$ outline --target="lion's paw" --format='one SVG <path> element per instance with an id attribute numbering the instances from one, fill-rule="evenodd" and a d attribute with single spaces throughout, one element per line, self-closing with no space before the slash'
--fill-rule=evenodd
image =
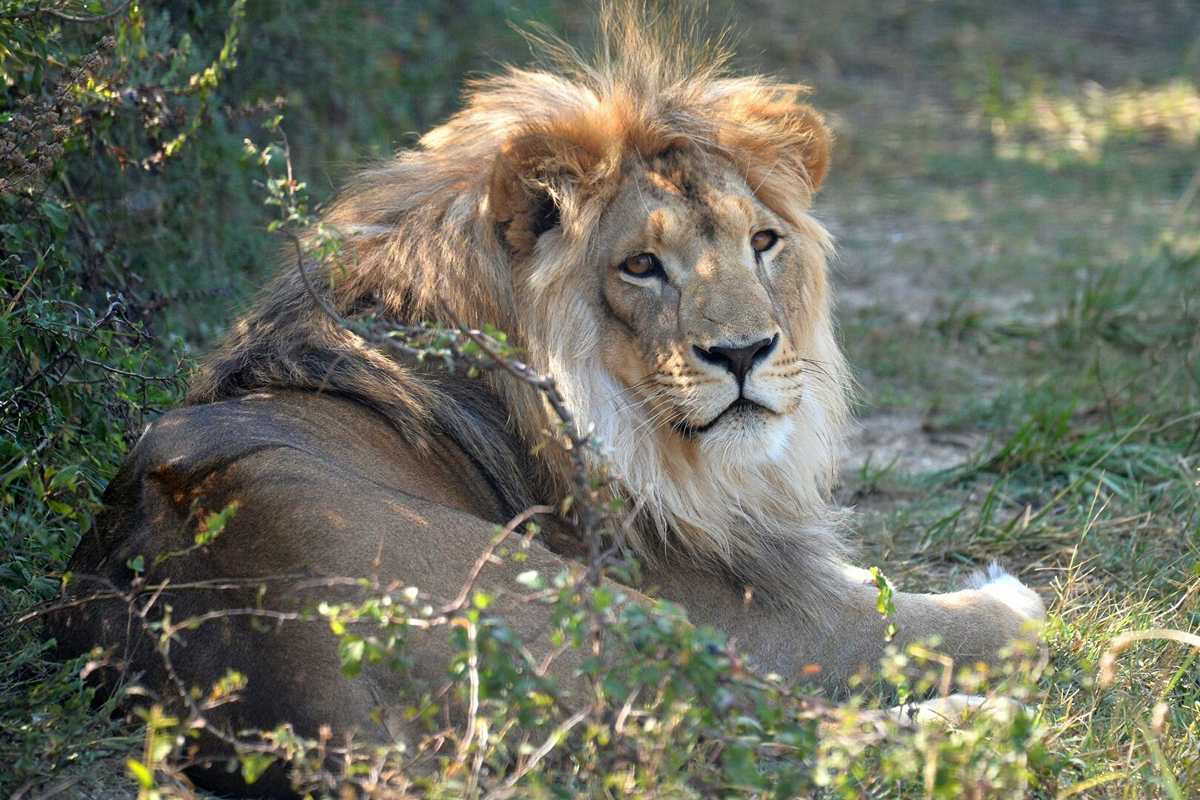
<path id="1" fill-rule="evenodd" d="M 1006 571 L 998 563 L 994 562 L 985 569 L 976 572 L 967 579 L 965 588 L 975 589 L 984 593 L 1003 603 L 1023 618 L 1040 621 L 1044 620 L 1046 615 L 1045 605 L 1037 593 L 1025 585 L 1017 578 Z"/>
<path id="2" fill-rule="evenodd" d="M 891 719 L 902 724 L 921 727 L 929 725 L 957 725 L 976 715 L 981 715 L 997 721 L 1011 721 L 1019 711 L 1032 715 L 1032 710 L 1012 698 L 997 696 L 992 697 L 964 694 L 953 694 L 948 696 L 893 707 L 883 712 Z"/>

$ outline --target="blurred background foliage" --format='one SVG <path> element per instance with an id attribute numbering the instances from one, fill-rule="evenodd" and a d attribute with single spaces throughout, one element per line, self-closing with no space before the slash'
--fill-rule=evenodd
<path id="1" fill-rule="evenodd" d="M 982 431 L 999 442 L 953 476 L 962 504 L 947 533 L 945 509 L 894 508 L 928 490 L 863 466 L 852 483 L 855 500 L 883 496 L 876 534 L 887 557 L 914 553 L 912 572 L 937 581 L 971 560 L 1001 555 L 1034 565 L 1053 563 L 1078 533 L 1078 516 L 1019 541 L 995 526 L 976 500 L 1003 479 L 1024 480 L 1013 507 L 1087 473 L 1112 440 L 1133 446 L 1105 479 L 1147 523 L 1114 527 L 1097 556 L 1111 585 L 1166 585 L 1192 601 L 1173 610 L 1175 624 L 1200 626 L 1186 572 L 1200 562 L 1195 491 L 1187 489 L 1200 428 L 1186 421 L 1200 406 L 1196 305 L 1200 236 L 1195 206 L 1200 158 L 1200 8 L 1191 0 L 838 0 L 712 2 L 711 18 L 740 30 L 739 65 L 811 82 L 839 137 L 834 173 L 819 210 L 840 236 L 844 334 L 881 420 L 919 412 L 926 428 Z M 264 123 L 283 113 L 296 167 L 316 201 L 327 199 L 356 164 L 401 149 L 454 109 L 464 76 L 530 56 L 511 24 L 539 20 L 577 40 L 587 37 L 591 6 L 554 0 L 261 0 L 237 1 L 0 0 L 0 619 L 0 792 L 129 745 L 126 730 L 91 712 L 77 669 L 49 658 L 36 626 L 6 624 L 57 592 L 62 566 L 98 508 L 99 494 L 146 420 L 180 400 L 189 367 L 266 279 L 277 243 L 266 234 L 258 166 L 245 156 L 244 139 L 260 140 Z M 1182 756 L 1199 742 L 1194 713 L 1167 755 L 1175 784 L 1200 770 Z M 1192 687 L 1180 704 L 1198 704 L 1194 662 L 1172 662 L 1173 692 Z M 1154 758 L 1120 765 L 1131 777 L 1149 769 L 1150 793 L 1171 791 Z M 1113 629 L 1090 617 L 1073 630 L 1094 644 Z M 1102 752 L 1120 748 L 1120 738 L 1096 740 L 1088 730 L 1078 739 Z M 895 532 L 915 528 L 916 545 Z"/>

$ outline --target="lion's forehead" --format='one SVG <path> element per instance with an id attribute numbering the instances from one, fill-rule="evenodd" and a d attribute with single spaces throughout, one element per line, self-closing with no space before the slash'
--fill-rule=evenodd
<path id="1" fill-rule="evenodd" d="M 699 214 L 719 215 L 728 212 L 728 198 L 737 197 L 749 205 L 752 191 L 732 165 L 714 156 L 696 152 L 685 154 L 675 149 L 655 157 L 644 168 L 630 176 L 644 186 L 659 203 L 674 206 L 685 206 Z"/>
<path id="2" fill-rule="evenodd" d="M 733 239 L 748 233 L 748 227 L 761 212 L 750 188 L 731 165 L 712 157 L 661 156 L 626 171 L 624 185 L 617 195 L 608 215 L 619 233 L 614 240 L 644 236 L 649 242 L 662 245 L 682 245 L 692 240 L 713 242 L 725 237 Z"/>

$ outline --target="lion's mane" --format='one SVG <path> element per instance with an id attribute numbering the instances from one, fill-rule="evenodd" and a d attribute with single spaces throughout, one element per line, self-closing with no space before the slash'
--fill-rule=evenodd
<path id="1" fill-rule="evenodd" d="M 535 38 L 551 67 L 511 70 L 470 85 L 461 111 L 389 162 L 364 171 L 347 185 L 324 219 L 345 238 L 337 262 L 310 265 L 312 281 L 342 315 L 451 324 L 446 311 L 471 325 L 491 324 L 506 332 L 535 368 L 552 373 L 581 425 L 592 427 L 608 448 L 611 464 L 639 518 L 629 544 L 644 558 L 658 559 L 671 550 L 704 561 L 803 609 L 820 602 L 812 593 L 842 556 L 836 521 L 827 501 L 847 412 L 848 376 L 834 337 L 824 278 L 808 332 L 821 359 L 787 453 L 775 462 L 751 466 L 715 458 L 697 466 L 673 463 L 657 450 L 656 437 L 637 434 L 640 418 L 621 404 L 621 388 L 599 365 L 595 300 L 572 290 L 571 273 L 586 268 L 600 217 L 621 180 L 623 162 L 684 144 L 729 159 L 762 201 L 806 235 L 822 275 L 831 237 L 807 212 L 829 162 L 829 136 L 819 116 L 798 102 L 805 89 L 760 77 L 729 77 L 725 47 L 698 37 L 691 26 L 626 10 L 608 10 L 597 56 L 587 60 L 554 39 Z M 440 437 L 451 438 L 473 459 L 511 512 L 566 491 L 567 465 L 559 447 L 535 447 L 554 427 L 537 392 L 499 373 L 468 381 L 390 357 L 331 319 L 315 302 L 292 261 L 196 375 L 188 401 L 198 404 L 280 386 L 319 389 L 352 397 L 384 414 L 413 444 L 434 449 Z"/>

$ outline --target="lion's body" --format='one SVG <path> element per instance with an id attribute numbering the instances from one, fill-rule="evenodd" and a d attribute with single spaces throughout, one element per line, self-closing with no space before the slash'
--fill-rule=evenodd
<path id="1" fill-rule="evenodd" d="M 477 86 L 462 112 L 395 161 L 359 177 L 327 217 L 345 238 L 338 260 L 311 266 L 311 280 L 341 314 L 409 322 L 458 319 L 505 330 L 535 368 L 554 376 L 574 416 L 607 444 L 618 491 L 638 512 L 628 543 L 649 567 L 641 588 L 684 604 L 692 619 L 725 628 L 754 660 L 785 675 L 817 662 L 831 688 L 881 654 L 883 625 L 862 575 L 844 567 L 838 517 L 828 506 L 850 383 L 834 335 L 825 261 L 831 240 L 807 210 L 828 166 L 830 137 L 817 114 L 797 101 L 798 89 L 757 78 L 722 78 L 718 59 L 689 58 L 678 41 L 660 42 L 633 17 L 622 17 L 615 43 L 634 56 L 574 67 L 566 75 L 516 71 Z M 107 513 L 76 555 L 71 569 L 126 587 L 133 577 L 126 560 L 142 554 L 151 580 L 269 579 L 274 606 L 295 609 L 316 595 L 315 577 L 377 575 L 385 584 L 414 585 L 445 601 L 459 590 L 496 526 L 532 503 L 557 503 L 569 487 L 568 462 L 540 393 L 500 371 L 478 380 L 394 359 L 336 322 L 316 301 L 292 264 L 197 375 L 188 407 L 154 423 L 109 491 Z M 357 682 L 340 678 L 335 640 L 317 626 L 285 621 L 280 631 L 260 631 L 245 616 L 204 625 L 182 646 L 181 681 L 204 686 L 231 665 L 250 676 L 249 696 L 223 714 L 261 728 L 290 718 L 310 734 L 317 725 L 370 727 L 371 710 L 396 691 L 396 676 L 374 673 Z M 950 595 L 898 595 L 897 621 L 906 640 L 938 634 L 955 657 L 992 658 L 1041 607 L 1027 589 L 1008 579 Z M 480 579 L 502 597 L 513 592 L 516 571 L 564 569 L 579 543 L 552 525 L 549 537 L 530 546 L 528 563 L 488 565 Z M 68 649 L 131 643 L 126 615 L 111 605 L 86 607 L 59 624 Z M 260 603 L 253 590 L 172 591 L 174 616 Z M 550 622 L 543 605 L 502 602 L 502 612 L 534 654 L 545 653 Z M 410 643 L 415 665 L 404 681 L 433 683 L 445 676 L 445 638 L 427 634 Z M 239 509 L 218 539 L 182 558 L 156 558 L 192 547 L 196 514 L 219 510 L 235 499 Z M 126 655 L 160 687 L 169 682 L 144 646 Z M 407 735 L 401 723 L 385 714 L 375 733 Z M 570 681 L 569 658 L 555 668 Z"/>
<path id="2" fill-rule="evenodd" d="M 171 412 L 152 425 L 106 493 L 106 512 L 73 558 L 71 593 L 78 597 L 131 587 L 130 561 L 140 555 L 148 567 L 147 584 L 173 587 L 160 594 L 87 603 L 54 621 L 62 651 L 81 654 L 99 643 L 112 651 L 112 663 L 168 698 L 176 691 L 152 634 L 143 630 L 135 611 L 150 604 L 156 618 L 167 607 L 176 621 L 215 612 L 217 617 L 179 636 L 168 653 L 181 686 L 207 689 L 232 668 L 249 679 L 243 700 L 208 712 L 209 722 L 232 731 L 269 730 L 287 720 L 303 735 L 314 736 L 323 725 L 335 732 L 416 743 L 424 729 L 406 722 L 398 709 L 445 682 L 453 652 L 446 630 L 412 630 L 404 649 L 412 664 L 402 673 L 378 666 L 350 679 L 341 673 L 337 642 L 324 621 L 237 614 L 238 609 L 262 609 L 287 617 L 318 602 L 360 597 L 338 578 L 378 576 L 385 587 L 422 586 L 436 603 L 452 601 L 505 517 L 503 501 L 467 456 L 449 440 L 419 450 L 404 440 L 387 419 L 355 402 L 310 392 L 261 392 Z M 809 664 L 822 665 L 821 679 L 834 690 L 858 669 L 874 664 L 882 653 L 884 622 L 875 610 L 875 588 L 839 572 L 840 595 L 804 620 L 789 609 L 744 602 L 743 593 L 726 578 L 685 560 L 669 560 L 647 574 L 644 585 L 657 595 L 684 605 L 692 622 L 715 625 L 736 637 L 740 650 L 765 670 L 812 680 Z M 1024 614 L 1015 611 L 1009 598 L 976 589 L 949 595 L 897 595 L 900 642 L 938 635 L 957 659 L 992 659 L 1001 645 L 1020 635 Z M 518 560 L 498 560 L 484 569 L 477 584 L 498 598 L 491 610 L 502 617 L 537 661 L 552 651 L 550 607 L 524 601 L 517 574 L 533 569 L 549 577 L 569 568 L 570 561 L 535 541 Z M 223 532 L 200 552 L 193 549 L 201 514 L 225 508 L 234 500 L 240 505 Z M 238 778 L 220 763 L 192 774 L 199 783 L 217 791 L 245 791 Z M 554 661 L 555 677 L 569 686 L 581 655 L 569 649 Z M 272 796 L 287 791 L 287 774 L 277 771 L 255 783 L 250 791 Z M 218 741 L 208 740 L 205 751 L 214 758 L 226 752 Z"/>

